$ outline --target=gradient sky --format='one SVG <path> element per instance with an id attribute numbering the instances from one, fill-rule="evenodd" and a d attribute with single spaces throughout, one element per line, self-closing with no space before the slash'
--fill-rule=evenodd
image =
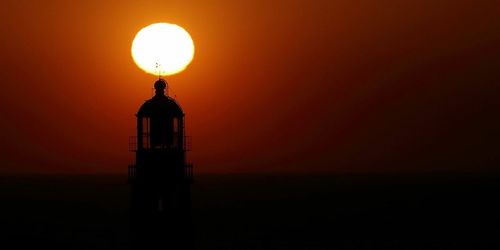
<path id="1" fill-rule="evenodd" d="M 135 114 L 142 102 L 151 97 L 151 90 L 155 77 L 142 72 L 133 62 L 130 53 L 131 40 L 142 27 L 155 22 L 174 22 L 189 31 L 197 48 L 193 62 L 184 72 L 167 78 L 186 114 L 188 134 L 193 136 L 193 151 L 189 154 L 198 172 L 341 171 L 379 171 L 492 170 L 500 166 L 500 3 L 496 1 L 399 1 L 335 1 L 263 1 L 67 1 L 3 0 L 0 4 L 0 78 L 2 89 L 0 93 L 0 173 L 80 173 L 125 172 L 134 155 L 128 152 L 128 137 L 135 132 Z"/>

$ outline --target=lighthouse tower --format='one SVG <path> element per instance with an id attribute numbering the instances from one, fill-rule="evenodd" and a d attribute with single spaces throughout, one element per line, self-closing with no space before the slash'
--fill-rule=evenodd
<path id="1" fill-rule="evenodd" d="M 177 249 L 188 249 L 191 243 L 190 194 L 190 186 L 192 182 L 192 165 L 187 163 L 186 152 L 190 150 L 190 138 L 185 136 L 184 123 L 185 115 L 179 104 L 172 98 L 168 96 L 167 82 L 163 79 L 159 79 L 154 83 L 155 95 L 141 106 L 137 114 L 137 135 L 130 139 L 130 149 L 136 153 L 136 159 L 135 164 L 129 166 L 129 181 L 131 188 L 131 225 L 136 244 L 141 246 L 167 245 L 175 245 Z"/>

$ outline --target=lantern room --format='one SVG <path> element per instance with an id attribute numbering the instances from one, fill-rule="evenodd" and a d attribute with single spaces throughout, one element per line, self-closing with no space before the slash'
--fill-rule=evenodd
<path id="1" fill-rule="evenodd" d="M 165 94 L 167 87 L 167 81 L 160 79 L 154 83 L 155 92 L 156 92 L 154 97 L 144 103 L 140 108 L 137 114 L 137 150 L 162 149 L 183 150 L 184 140 L 184 114 L 181 108 L 176 101 Z"/>

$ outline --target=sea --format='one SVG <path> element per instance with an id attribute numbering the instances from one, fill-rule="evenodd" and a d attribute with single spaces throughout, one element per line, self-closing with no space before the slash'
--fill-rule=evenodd
<path id="1" fill-rule="evenodd" d="M 192 193 L 192 219 L 194 246 L 199 249 L 356 249 L 500 249 L 500 173 L 390 173 L 352 174 L 277 174 L 195 174 Z M 131 249 L 130 234 L 129 186 L 125 175 L 4 175 L 0 177 L 0 249 Z M 166 243 L 157 249 L 178 249 Z"/>

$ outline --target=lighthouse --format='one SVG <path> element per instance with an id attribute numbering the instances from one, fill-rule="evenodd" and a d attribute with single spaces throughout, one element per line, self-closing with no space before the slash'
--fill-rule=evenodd
<path id="1" fill-rule="evenodd" d="M 131 200 L 131 228 L 134 238 L 134 243 L 140 247 L 161 245 L 166 246 L 175 246 L 175 249 L 191 249 L 190 191 L 192 180 L 192 165 L 187 162 L 187 153 L 190 149 L 190 138 L 185 135 L 185 115 L 181 107 L 176 100 L 168 95 L 168 82 L 160 78 L 154 83 L 155 95 L 141 106 L 136 114 L 137 120 L 137 135 L 131 137 L 129 143 L 130 150 L 135 153 L 135 163 L 130 165 L 128 169 L 128 178 L 131 190 L 130 196 Z"/>

